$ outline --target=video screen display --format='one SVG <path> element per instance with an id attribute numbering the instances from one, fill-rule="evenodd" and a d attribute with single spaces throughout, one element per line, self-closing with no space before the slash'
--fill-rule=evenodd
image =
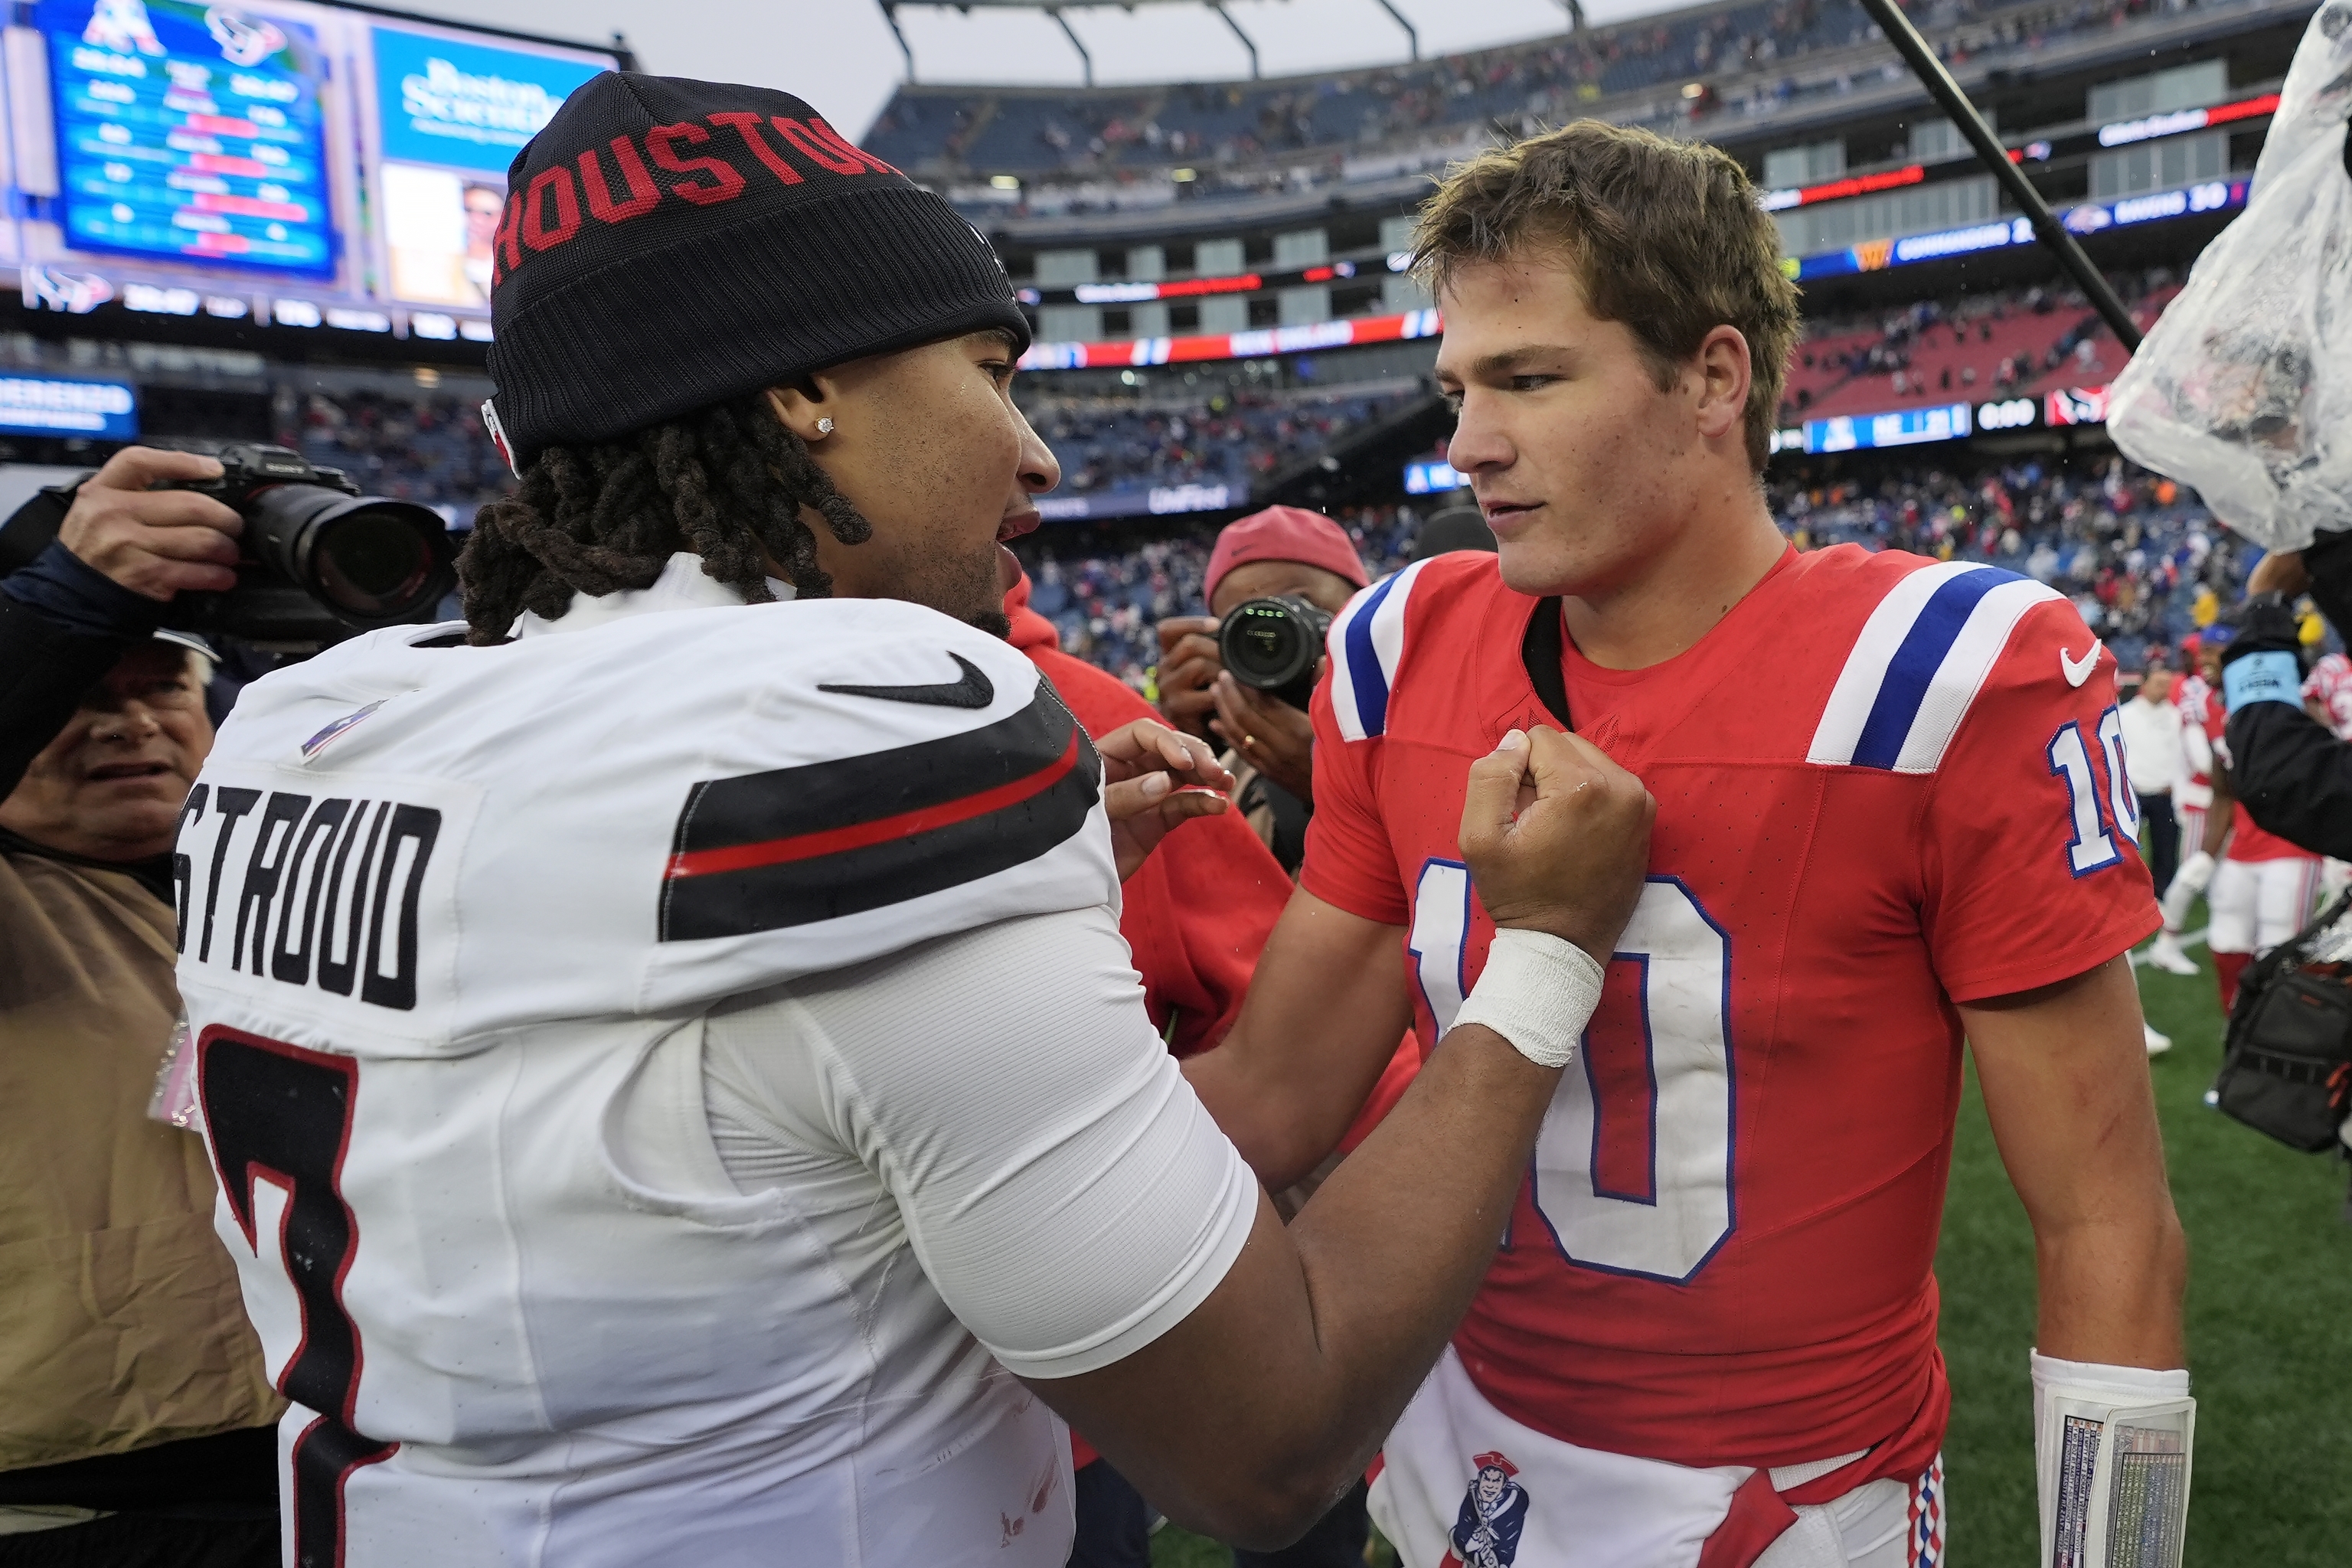
<path id="1" fill-rule="evenodd" d="M 0 260 L 18 265 L 26 305 L 83 313 L 108 309 L 252 319 L 281 325 L 487 341 L 492 247 L 510 161 L 574 89 L 621 62 L 610 52 L 306 0 L 215 5 L 198 0 L 37 0 L 0 33 L 8 96 L 11 195 Z"/>
<path id="2" fill-rule="evenodd" d="M 380 113 L 381 188 L 392 296 L 402 300 L 487 309 L 492 259 L 491 249 L 511 160 L 567 96 L 603 67 L 505 47 L 463 43 L 381 26 L 373 29 L 375 93 Z"/>
<path id="3" fill-rule="evenodd" d="M 42 5 L 36 11 L 49 49 L 64 226 L 68 242 L 79 248 L 150 256 L 189 256 L 321 277 L 331 273 L 334 258 L 319 91 L 322 71 L 311 29 L 239 18 L 226 11 L 169 0 L 126 6 L 116 0 Z"/>

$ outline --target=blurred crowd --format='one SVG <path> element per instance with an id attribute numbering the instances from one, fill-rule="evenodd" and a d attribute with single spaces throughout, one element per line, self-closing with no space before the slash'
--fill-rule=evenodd
<path id="1" fill-rule="evenodd" d="M 1833 413 L 1877 411 L 1909 398 L 1973 399 L 2011 395 L 2056 387 L 2103 384 L 2121 370 L 2127 357 L 2078 288 L 2038 284 L 1944 300 L 1925 300 L 1872 316 L 1811 318 L 1792 357 L 1781 408 L 1782 424 Z M 2144 331 L 2151 327 L 2181 286 L 2174 269 L 2160 268 L 2116 277 L 2117 290 Z"/>
<path id="2" fill-rule="evenodd" d="M 1845 94 L 1904 69 L 1856 0 L 1776 0 L 1707 14 L 1651 18 L 1513 46 L 1390 68 L 1266 83 L 1238 82 L 1060 93 L 902 91 L 866 133 L 866 145 L 904 168 L 940 177 L 1015 172 L 1027 183 L 1018 196 L 973 195 L 1044 213 L 1119 204 L 1121 182 L 1149 184 L 1169 200 L 1167 171 L 1182 165 L 1186 197 L 1315 185 L 1363 174 L 1346 166 L 1346 153 L 1451 144 L 1494 125 L 1521 132 L 1589 111 L 1632 123 L 1685 123 L 1770 113 L 1791 104 Z M 2224 0 L 1932 0 L 1911 10 L 1952 66 L 1992 57 L 2031 54 L 2063 38 Z"/>
<path id="3" fill-rule="evenodd" d="M 1248 392 L 1219 393 L 1203 403 L 1150 406 L 1127 398 L 1045 397 L 1028 404 L 1024 411 L 1063 464 L 1061 493 L 1076 495 L 1130 487 L 1260 480 L 1328 448 L 1339 439 L 1391 412 L 1420 391 L 1410 384 L 1363 391 L 1297 396 Z"/>
<path id="4" fill-rule="evenodd" d="M 1869 477 L 1776 478 L 1767 488 L 1774 514 L 1801 550 L 1843 542 L 1992 563 L 2052 584 L 2068 594 L 2127 668 L 2205 624 L 2237 595 L 2245 569 L 2235 537 L 2217 525 L 2193 494 L 2117 458 L 2086 468 L 2032 456 L 1997 466 L 1883 468 Z M 1110 399 L 1041 398 L 1027 410 L 1064 464 L 1064 494 L 1137 486 L 1260 479 L 1308 458 L 1418 393 L 1402 388 L 1291 395 L 1236 391 L 1192 407 L 1149 407 Z M 314 460 L 347 468 L 365 489 L 444 508 L 460 523 L 512 481 L 473 409 L 453 396 L 360 392 L 308 395 L 287 440 Z M 1192 532 L 1097 552 L 1074 552 L 1049 530 L 1026 542 L 1037 610 L 1055 625 L 1064 648 L 1146 690 L 1160 618 L 1204 613 L 1202 582 L 1213 534 Z M 2009 312 L 2063 320 L 2080 302 L 2036 289 L 1958 314 L 1927 301 L 1879 324 L 1879 343 L 1919 347 Z M 1423 519 L 1447 500 L 1434 497 L 1402 504 L 1344 509 L 1337 514 L 1376 576 L 1402 567 Z M 1851 342 L 1852 324 L 1808 340 Z M 1865 357 L 1855 375 L 1876 374 L 1886 362 Z"/>
<path id="5" fill-rule="evenodd" d="M 277 440 L 301 452 L 313 462 L 342 468 L 366 491 L 441 509 L 453 521 L 468 522 L 476 507 L 510 489 L 513 477 L 485 430 L 476 404 L 452 395 L 422 393 L 414 396 L 368 390 L 331 393 L 312 390 L 299 399 L 294 427 L 280 430 Z"/>
<path id="6" fill-rule="evenodd" d="M 2248 563 L 2242 542 L 2216 523 L 2192 493 L 2117 458 L 2090 467 L 2067 468 L 2036 458 L 1959 473 L 1931 467 L 1824 482 L 1781 479 L 1768 485 L 1768 499 L 1783 529 L 1801 551 L 1852 542 L 1871 550 L 1898 548 L 1944 559 L 1981 561 L 2032 576 L 2065 592 L 2128 670 L 2205 626 L 2239 597 Z M 1115 551 L 1080 554 L 1055 547 L 1050 532 L 1028 540 L 1034 607 L 1055 623 L 1064 647 L 1150 695 L 1156 622 L 1169 616 L 1205 614 L 1202 584 L 1213 533 L 1179 535 Z M 1402 567 L 1423 520 L 1450 502 L 1437 496 L 1424 501 L 1337 511 L 1375 578 Z"/>

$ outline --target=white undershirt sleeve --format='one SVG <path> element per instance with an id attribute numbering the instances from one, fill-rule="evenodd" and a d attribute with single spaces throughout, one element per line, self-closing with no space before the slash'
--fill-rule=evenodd
<path id="1" fill-rule="evenodd" d="M 711 1015 L 704 1065 L 721 1153 L 740 1183 L 761 1160 L 744 1145 L 743 1123 L 773 1134 L 783 1166 L 804 1165 L 814 1145 L 831 1143 L 854 1157 L 896 1201 L 916 1258 L 951 1311 L 1012 1372 L 1041 1379 L 1071 1376 L 1115 1363 L 1153 1341 L 1193 1311 L 1226 1275 L 1253 1226 L 1259 1188 L 1239 1153 L 1209 1117 L 1153 1030 L 1114 914 L 1097 908 L 1008 921 L 858 966 L 768 990 Z"/>

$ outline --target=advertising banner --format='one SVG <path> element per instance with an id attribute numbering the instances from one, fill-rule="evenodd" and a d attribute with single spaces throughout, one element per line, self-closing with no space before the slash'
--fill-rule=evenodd
<path id="1" fill-rule="evenodd" d="M 604 68 L 583 60 L 517 48 L 498 47 L 379 26 L 373 31 L 381 143 L 385 159 L 444 165 L 503 176 L 519 151 L 549 121 L 566 96 Z"/>

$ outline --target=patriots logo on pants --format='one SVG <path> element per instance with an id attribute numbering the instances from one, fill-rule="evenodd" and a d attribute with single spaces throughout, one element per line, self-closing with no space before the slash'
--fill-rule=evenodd
<path id="1" fill-rule="evenodd" d="M 1528 1492 L 1515 1479 L 1518 1468 L 1498 1450 L 1475 1456 L 1475 1475 L 1465 1496 L 1442 1568 L 1508 1568 L 1515 1563 L 1530 1501 Z"/>

